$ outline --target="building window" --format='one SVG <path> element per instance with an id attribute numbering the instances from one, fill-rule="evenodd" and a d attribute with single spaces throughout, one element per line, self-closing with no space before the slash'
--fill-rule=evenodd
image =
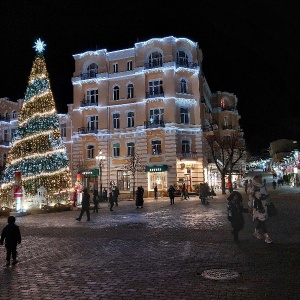
<path id="1" fill-rule="evenodd" d="M 3 132 L 3 139 L 4 141 L 8 141 L 8 130 L 5 129 Z"/>
<path id="2" fill-rule="evenodd" d="M 17 118 L 17 113 L 18 112 L 14 111 L 12 113 L 12 118 L 15 119 Z"/>
<path id="3" fill-rule="evenodd" d="M 191 149 L 190 144 L 190 140 L 185 139 L 183 140 L 182 141 L 182 153 L 190 153 Z"/>
<path id="4" fill-rule="evenodd" d="M 117 185 L 119 188 L 119 190 L 130 190 L 130 176 L 128 172 L 129 171 L 117 171 Z"/>
<path id="5" fill-rule="evenodd" d="M 117 86 L 116 85 L 113 89 L 113 100 L 119 100 L 119 87 Z"/>
<path id="6" fill-rule="evenodd" d="M 187 83 L 185 79 L 181 79 L 180 82 L 180 93 L 187 94 Z"/>
<path id="7" fill-rule="evenodd" d="M 97 64 L 93 63 L 89 65 L 87 69 L 87 71 L 89 78 L 95 78 L 98 72 L 98 68 Z"/>
<path id="8" fill-rule="evenodd" d="M 188 67 L 188 57 L 186 53 L 183 51 L 181 50 L 176 53 L 176 61 L 177 65 L 185 67 Z"/>
<path id="9" fill-rule="evenodd" d="M 11 139 L 9 140 L 12 140 L 16 131 L 16 128 L 12 128 L 11 131 Z"/>
<path id="10" fill-rule="evenodd" d="M 87 116 L 87 120 L 86 118 L 87 124 L 87 129 L 93 131 L 99 130 L 98 129 L 98 116 L 90 115 L 92 116 Z"/>
<path id="11" fill-rule="evenodd" d="M 133 70 L 133 64 L 132 60 L 128 61 L 127 62 L 127 71 Z"/>
<path id="12" fill-rule="evenodd" d="M 92 159 L 94 158 L 94 154 L 95 150 L 93 145 L 88 145 L 87 148 L 87 157 L 88 159 Z"/>
<path id="13" fill-rule="evenodd" d="M 113 116 L 113 128 L 115 129 L 119 129 L 120 127 L 120 113 L 114 113 Z"/>
<path id="14" fill-rule="evenodd" d="M 150 109 L 150 124 L 152 125 L 156 124 L 157 125 L 162 123 L 164 118 L 164 109 L 160 108 L 155 108 L 157 109 Z"/>
<path id="15" fill-rule="evenodd" d="M 227 127 L 228 127 L 229 123 L 228 122 L 228 116 L 224 116 L 224 126 Z"/>
<path id="16" fill-rule="evenodd" d="M 65 124 L 60 124 L 60 133 L 62 138 L 66 137 L 66 124 L 64 123 Z"/>
<path id="17" fill-rule="evenodd" d="M 127 145 L 127 156 L 133 156 L 134 154 L 135 146 L 134 142 L 128 142 Z"/>
<path id="18" fill-rule="evenodd" d="M 130 128 L 134 127 L 134 112 L 128 112 L 127 115 L 127 127 Z"/>
<path id="19" fill-rule="evenodd" d="M 158 52 L 154 52 L 150 54 L 148 58 L 149 67 L 152 68 L 158 67 L 162 67 L 162 54 Z"/>
<path id="20" fill-rule="evenodd" d="M 127 89 L 127 99 L 130 99 L 134 97 L 134 89 L 133 84 L 128 84 Z"/>
<path id="21" fill-rule="evenodd" d="M 189 109 L 187 108 L 180 108 L 180 122 L 183 124 L 189 124 Z"/>
<path id="22" fill-rule="evenodd" d="M 113 66 L 113 73 L 118 73 L 118 63 L 114 63 Z"/>
<path id="23" fill-rule="evenodd" d="M 87 104 L 98 104 L 98 89 L 93 89 L 91 90 L 87 90 L 87 95 L 86 93 L 87 98 L 86 100 Z"/>
<path id="24" fill-rule="evenodd" d="M 161 141 L 159 140 L 155 140 L 153 141 L 152 142 L 152 155 L 157 155 L 161 154 Z"/>
<path id="25" fill-rule="evenodd" d="M 119 157 L 120 155 L 120 143 L 114 143 L 113 146 L 113 157 Z"/>
<path id="26" fill-rule="evenodd" d="M 163 94 L 163 81 L 161 80 L 154 80 L 149 82 L 149 94 L 151 97 L 155 97 L 160 96 Z"/>

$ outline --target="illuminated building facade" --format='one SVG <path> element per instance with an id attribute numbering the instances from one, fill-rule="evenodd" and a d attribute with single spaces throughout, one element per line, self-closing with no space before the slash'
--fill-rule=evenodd
<path id="1" fill-rule="evenodd" d="M 75 69 L 72 80 L 73 88 L 73 103 L 68 105 L 68 112 L 69 118 L 66 123 L 66 135 L 68 151 L 73 170 L 77 170 L 75 164 L 84 161 L 85 168 L 92 177 L 87 181 L 95 182 L 97 179 L 92 170 L 97 169 L 96 155 L 101 149 L 106 158 L 103 170 L 103 186 L 108 188 L 111 182 L 118 185 L 121 195 L 129 193 L 132 177 L 130 173 L 124 170 L 124 164 L 127 158 L 134 153 L 138 153 L 145 166 L 145 172 L 139 172 L 136 177 L 136 186 L 142 185 L 145 190 L 145 196 L 151 196 L 156 184 L 161 195 L 165 194 L 170 184 L 179 186 L 185 183 L 189 190 L 193 191 L 195 185 L 204 181 L 205 153 L 200 113 L 204 78 L 202 70 L 202 52 L 197 43 L 185 38 L 176 38 L 171 36 L 135 43 L 133 48 L 110 52 L 104 49 L 73 55 L 75 62 Z"/>

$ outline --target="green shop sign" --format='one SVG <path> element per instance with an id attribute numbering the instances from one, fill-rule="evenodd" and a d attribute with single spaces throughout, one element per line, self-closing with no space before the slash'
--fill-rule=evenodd
<path id="1" fill-rule="evenodd" d="M 162 172 L 167 171 L 168 167 L 167 165 L 158 166 L 154 165 L 155 166 L 146 166 L 145 171 L 148 172 Z"/>

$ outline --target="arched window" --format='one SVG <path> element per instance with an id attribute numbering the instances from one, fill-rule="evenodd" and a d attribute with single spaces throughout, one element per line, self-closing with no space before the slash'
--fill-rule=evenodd
<path id="1" fill-rule="evenodd" d="M 119 87 L 117 86 L 116 85 L 113 89 L 113 100 L 119 100 Z"/>
<path id="2" fill-rule="evenodd" d="M 127 87 L 127 99 L 130 99 L 134 97 L 134 88 L 133 84 L 128 84 Z"/>
<path id="3" fill-rule="evenodd" d="M 148 58 L 149 67 L 152 68 L 158 67 L 162 67 L 162 54 L 159 52 L 154 52 L 150 54 Z"/>
<path id="4" fill-rule="evenodd" d="M 87 71 L 89 78 L 95 78 L 98 72 L 98 68 L 97 64 L 93 63 L 89 65 L 87 69 Z"/>
<path id="5" fill-rule="evenodd" d="M 184 51 L 180 50 L 181 51 L 177 51 L 176 56 L 176 64 L 179 65 L 177 66 L 188 67 L 188 57 L 186 53 Z"/>

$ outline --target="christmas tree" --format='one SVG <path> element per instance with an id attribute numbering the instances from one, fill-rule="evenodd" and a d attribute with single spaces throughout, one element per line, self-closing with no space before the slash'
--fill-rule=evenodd
<path id="1" fill-rule="evenodd" d="M 34 46 L 36 54 L 30 74 L 23 105 L 18 120 L 18 126 L 12 139 L 12 147 L 8 154 L 6 165 L 2 179 L 2 189 L 10 190 L 14 184 L 15 176 L 15 171 L 21 171 L 22 177 L 22 185 L 27 195 L 35 195 L 39 187 L 43 186 L 46 188 L 48 195 L 67 190 L 71 187 L 71 174 L 69 168 L 69 163 L 65 145 L 61 137 L 58 117 L 52 92 L 50 87 L 50 83 L 45 60 L 43 54 L 46 44 L 38 38 Z"/>

